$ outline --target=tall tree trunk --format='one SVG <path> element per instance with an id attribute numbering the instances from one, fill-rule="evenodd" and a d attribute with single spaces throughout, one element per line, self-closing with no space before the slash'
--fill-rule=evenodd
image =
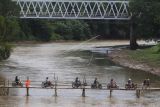
<path id="1" fill-rule="evenodd" d="M 134 26 L 132 22 L 130 24 L 130 49 L 134 50 L 138 48 L 137 39 L 136 35 L 134 35 L 134 30 L 133 32 Z"/>

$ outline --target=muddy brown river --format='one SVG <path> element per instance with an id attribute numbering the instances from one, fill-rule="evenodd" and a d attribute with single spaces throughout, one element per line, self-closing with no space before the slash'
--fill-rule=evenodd
<path id="1" fill-rule="evenodd" d="M 99 48 L 94 48 L 96 47 L 107 46 L 124 45 L 129 43 L 126 41 L 103 41 L 99 42 L 89 42 L 80 43 L 76 42 L 72 43 L 71 42 L 65 43 L 55 43 L 33 44 L 26 44 L 16 45 L 12 54 L 10 58 L 6 61 L 0 62 L 0 73 L 6 80 L 13 81 L 15 76 L 19 76 L 22 81 L 26 79 L 28 75 L 31 81 L 31 86 L 41 86 L 40 82 L 36 83 L 32 81 L 44 81 L 47 76 L 52 82 L 55 73 L 58 78 L 58 83 L 68 83 L 70 88 L 73 80 L 78 76 L 82 82 L 84 75 L 88 84 L 92 83 L 95 77 L 97 77 L 99 82 L 101 82 L 105 88 L 105 84 L 109 82 L 111 78 L 114 78 L 120 88 L 124 88 L 124 86 L 128 78 L 132 78 L 132 80 L 140 85 L 145 78 L 150 78 L 153 87 L 160 87 L 160 77 L 151 74 L 146 72 L 126 68 L 116 65 L 107 58 L 106 51 L 112 49 L 111 47 Z M 0 96 L 0 107 L 159 107 L 160 103 L 160 91 L 147 91 L 142 94 L 140 98 L 136 97 L 135 91 L 114 91 L 111 98 L 108 90 L 86 90 L 86 97 L 82 97 L 82 89 L 72 89 L 66 90 L 62 89 L 57 91 L 59 96 L 55 97 L 53 89 L 30 89 L 30 97 L 25 96 L 27 91 L 24 89 L 10 89 L 9 96 Z"/>

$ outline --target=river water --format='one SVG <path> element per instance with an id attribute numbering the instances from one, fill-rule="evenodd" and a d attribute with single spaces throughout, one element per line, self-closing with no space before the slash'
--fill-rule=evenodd
<path id="1" fill-rule="evenodd" d="M 110 49 L 110 47 L 100 48 L 96 48 L 94 47 L 124 45 L 129 43 L 126 41 L 100 41 L 102 42 L 76 43 L 78 42 L 72 43 L 71 42 L 65 43 L 56 43 L 34 44 L 24 44 L 18 45 L 14 47 L 14 51 L 9 59 L 0 63 L 0 73 L 5 79 L 10 81 L 14 80 L 15 76 L 19 76 L 22 81 L 26 79 L 28 75 L 31 81 L 31 86 L 38 85 L 40 86 L 40 82 L 36 83 L 33 81 L 44 81 L 47 76 L 51 80 L 53 80 L 54 76 L 58 77 L 58 82 L 71 84 L 72 81 L 74 81 L 75 77 L 79 77 L 81 82 L 85 75 L 88 84 L 92 83 L 95 77 L 97 77 L 99 82 L 103 83 L 103 87 L 113 77 L 121 89 L 123 88 L 128 78 L 132 78 L 133 81 L 139 84 L 146 78 L 150 78 L 152 83 L 154 87 L 160 87 L 160 77 L 141 71 L 126 68 L 116 65 L 112 62 L 107 59 L 106 50 Z M 75 89 L 65 90 L 58 90 L 58 96 L 55 98 L 53 89 L 30 89 L 30 97 L 25 97 L 26 93 L 25 89 L 10 89 L 10 93 L 9 96 L 0 96 L 0 107 L 159 107 L 160 103 L 160 95 L 159 91 L 150 91 L 144 92 L 140 98 L 136 98 L 135 91 L 113 91 L 112 97 L 109 96 L 109 91 L 103 90 L 86 90 L 86 98 L 81 97 L 82 91 L 81 89 L 73 90 Z"/>

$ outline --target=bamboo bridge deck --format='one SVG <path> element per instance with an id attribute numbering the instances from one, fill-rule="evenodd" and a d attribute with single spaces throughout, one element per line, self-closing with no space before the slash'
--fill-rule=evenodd
<path id="1" fill-rule="evenodd" d="M 7 81 L 3 82 L 0 83 L 3 85 L 0 85 L 0 96 L 5 96 L 9 95 L 10 90 L 13 89 L 26 89 L 26 96 L 29 96 L 30 95 L 29 92 L 30 89 L 42 89 L 46 90 L 50 89 L 51 91 L 51 89 L 55 90 L 55 96 L 57 96 L 57 91 L 60 90 L 82 90 L 82 96 L 85 97 L 85 92 L 86 94 L 85 90 L 97 90 L 95 91 L 102 90 L 106 90 L 107 92 L 107 89 L 110 93 L 110 95 L 111 97 L 114 90 L 119 91 L 117 90 L 126 91 L 134 91 L 136 92 L 136 96 L 139 98 L 144 91 L 144 90 L 147 91 L 160 91 L 160 88 L 158 87 L 151 87 L 151 86 L 147 88 L 142 88 L 141 85 L 137 85 L 139 86 L 135 89 L 126 89 L 125 87 L 113 88 L 109 89 L 106 87 L 106 83 L 105 86 L 103 83 L 102 86 L 103 86 L 102 89 L 94 89 L 90 87 L 92 86 L 88 85 L 86 86 L 82 85 L 81 87 L 77 88 L 73 88 L 71 84 L 72 83 L 59 83 L 59 85 L 57 81 L 52 82 L 54 83 L 53 85 L 55 86 L 51 87 L 43 88 L 41 85 L 42 82 L 38 81 L 34 82 L 36 81 L 32 82 L 32 84 L 28 87 L 24 86 L 20 87 L 22 86 L 12 86 L 12 85 L 9 81 L 5 82 Z"/>

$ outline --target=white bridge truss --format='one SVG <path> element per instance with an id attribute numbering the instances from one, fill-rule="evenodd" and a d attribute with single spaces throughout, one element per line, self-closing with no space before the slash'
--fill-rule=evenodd
<path id="1" fill-rule="evenodd" d="M 85 1 L 81 0 L 76 1 L 72 0 L 18 0 L 17 3 L 20 7 L 20 18 L 41 18 L 60 19 L 99 19 L 118 20 L 129 20 L 130 18 L 129 5 L 129 1 L 124 1 L 106 0 L 99 1 L 89 0 Z"/>

